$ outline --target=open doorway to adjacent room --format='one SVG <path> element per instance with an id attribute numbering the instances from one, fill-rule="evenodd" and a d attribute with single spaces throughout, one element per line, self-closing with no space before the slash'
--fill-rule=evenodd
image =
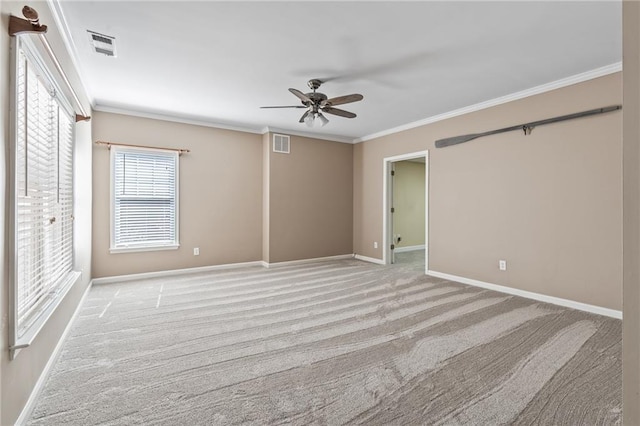
<path id="1" fill-rule="evenodd" d="M 384 209 L 383 214 L 383 260 L 386 265 L 402 261 L 419 260 L 424 260 L 425 274 L 428 268 L 428 151 L 417 152 L 385 158 L 383 166 L 384 171 L 383 188 Z"/>

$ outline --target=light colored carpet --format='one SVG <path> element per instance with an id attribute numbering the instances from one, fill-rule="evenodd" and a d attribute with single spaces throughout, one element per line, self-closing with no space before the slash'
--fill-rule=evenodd
<path id="1" fill-rule="evenodd" d="M 267 424 L 364 424 L 369 425 L 460 424 L 483 425 L 512 424 L 617 424 L 621 422 L 621 321 L 615 320 L 425 276 L 419 258 L 422 252 L 399 255 L 398 264 L 387 267 L 349 260 L 265 269 L 258 267 L 99 286 L 92 288 L 29 422 L 33 425 L 93 425 L 175 424 L 190 425 Z"/>

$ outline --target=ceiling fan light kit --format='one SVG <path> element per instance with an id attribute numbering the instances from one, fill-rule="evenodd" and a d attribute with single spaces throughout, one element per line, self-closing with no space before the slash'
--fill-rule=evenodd
<path id="1" fill-rule="evenodd" d="M 289 91 L 301 101 L 302 105 L 290 106 L 268 106 L 260 108 L 308 108 L 298 122 L 304 123 L 309 127 L 314 127 L 316 124 L 316 118 L 320 123 L 320 127 L 325 126 L 329 121 L 322 112 L 347 118 L 356 118 L 355 113 L 332 107 L 335 105 L 340 105 L 359 101 L 363 99 L 362 94 L 354 94 L 331 98 L 329 98 L 323 93 L 316 91 L 321 86 L 322 81 L 318 79 L 311 79 L 307 83 L 312 92 L 305 93 L 293 88 L 289 88 Z"/>
<path id="2" fill-rule="evenodd" d="M 309 127 L 314 127 L 316 123 L 316 119 L 318 119 L 320 123 L 320 127 L 324 127 L 329 121 L 321 112 L 312 112 L 308 114 L 307 114 L 305 118 L 304 119 L 305 124 Z"/>

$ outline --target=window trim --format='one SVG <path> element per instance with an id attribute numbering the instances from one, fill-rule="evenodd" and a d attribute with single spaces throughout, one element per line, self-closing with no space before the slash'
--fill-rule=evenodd
<path id="1" fill-rule="evenodd" d="M 37 336 L 47 323 L 71 289 L 79 280 L 82 275 L 77 269 L 74 244 L 76 231 L 72 228 L 72 265 L 71 270 L 61 281 L 52 298 L 40 308 L 40 312 L 20 336 L 17 314 L 18 294 L 17 270 L 18 266 L 17 227 L 18 212 L 17 193 L 17 168 L 16 164 L 18 128 L 18 88 L 17 79 L 19 71 L 18 52 L 22 51 L 35 71 L 56 93 L 56 99 L 61 109 L 72 117 L 75 117 L 75 112 L 67 98 L 65 92 L 61 89 L 57 78 L 52 74 L 32 40 L 27 37 L 11 37 L 9 106 L 10 112 L 9 128 L 8 187 L 9 198 L 8 215 L 8 241 L 9 317 L 9 346 L 10 360 L 14 360 L 21 350 L 31 345 Z M 72 132 L 72 169 L 75 176 L 75 123 Z M 73 197 L 75 201 L 75 186 L 72 184 Z M 72 208 L 75 214 L 75 202 Z"/>
<path id="2" fill-rule="evenodd" d="M 169 250 L 176 250 L 180 248 L 179 229 L 179 186 L 179 166 L 180 164 L 178 152 L 169 153 L 165 150 L 151 148 L 118 146 L 112 145 L 110 148 L 110 165 L 109 169 L 110 191 L 110 242 L 109 251 L 111 254 L 126 253 L 145 252 Z M 115 244 L 115 158 L 116 152 L 146 152 L 161 153 L 164 155 L 173 155 L 175 159 L 175 220 L 174 224 L 175 234 L 175 241 L 171 244 L 143 243 L 117 247 Z"/>

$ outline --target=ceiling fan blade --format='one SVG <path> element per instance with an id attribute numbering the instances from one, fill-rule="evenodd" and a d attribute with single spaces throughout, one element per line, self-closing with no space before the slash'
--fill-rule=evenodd
<path id="1" fill-rule="evenodd" d="M 355 118 L 356 114 L 351 112 L 331 107 L 332 106 L 328 106 L 321 109 L 323 110 L 321 111 L 331 114 L 344 117 L 347 118 Z"/>
<path id="2" fill-rule="evenodd" d="M 348 95 L 332 98 L 325 101 L 324 104 L 332 106 L 334 105 L 338 105 L 350 103 L 360 101 L 364 98 L 361 94 L 351 94 L 349 95 Z"/>
<path id="3" fill-rule="evenodd" d="M 312 103 L 312 100 L 305 94 L 298 90 L 293 88 L 289 88 L 288 90 L 293 94 L 304 102 Z"/>
<path id="4" fill-rule="evenodd" d="M 261 106 L 260 108 L 264 109 L 279 108 L 307 108 L 307 106 L 303 105 L 298 105 L 294 106 Z"/>
<path id="5" fill-rule="evenodd" d="M 299 121 L 300 123 L 304 123 L 305 118 L 309 115 L 310 111 L 311 110 L 307 110 L 302 116 Z"/>

